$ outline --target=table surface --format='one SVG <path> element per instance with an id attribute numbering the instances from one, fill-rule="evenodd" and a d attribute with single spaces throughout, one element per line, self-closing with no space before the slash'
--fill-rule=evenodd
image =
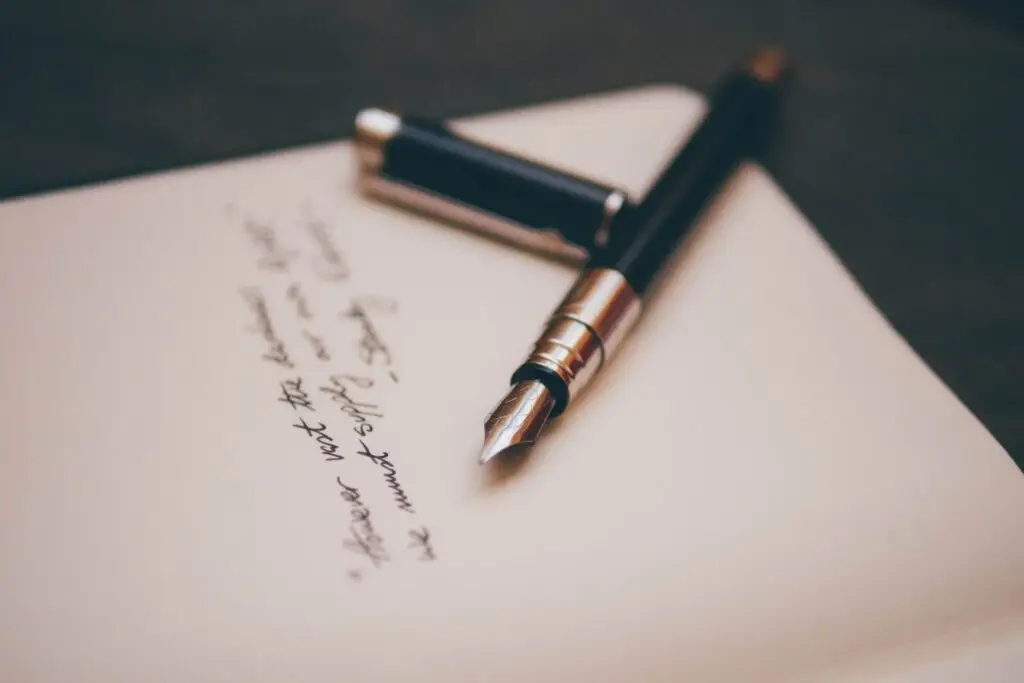
<path id="1" fill-rule="evenodd" d="M 441 117 L 459 116 L 656 82 L 676 82 L 704 91 L 750 47 L 770 41 L 788 47 L 800 68 L 785 110 L 783 137 L 764 163 L 818 229 L 893 325 L 1024 468 L 1024 76 L 1024 10 L 1010 0 L 848 2 L 797 0 L 629 0 L 481 2 L 462 0 L 347 0 L 178 0 L 8 1 L 0 5 L 0 198 L 351 135 L 353 114 L 364 105 L 384 105 Z"/>

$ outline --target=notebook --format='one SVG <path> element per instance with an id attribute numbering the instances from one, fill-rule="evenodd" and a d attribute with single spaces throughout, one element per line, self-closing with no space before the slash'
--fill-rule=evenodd
<path id="1" fill-rule="evenodd" d="M 760 681 L 1024 681 L 1024 478 L 1003 449 L 890 327 L 783 191 L 758 166 L 745 166 L 715 202 L 663 278 L 639 326 L 613 363 L 516 472 L 502 476 L 476 464 L 484 419 L 574 274 L 570 269 L 358 195 L 350 142 L 340 142 L 38 196 L 0 204 L 0 318 L 4 323 L 0 392 L 0 680 L 30 682 L 531 681 Z M 649 86 L 458 121 L 460 131 L 641 194 L 706 106 L 698 94 L 674 87 Z"/>

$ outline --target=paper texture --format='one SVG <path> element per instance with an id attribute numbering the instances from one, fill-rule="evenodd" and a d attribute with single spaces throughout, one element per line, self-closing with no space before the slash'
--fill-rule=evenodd
<path id="1" fill-rule="evenodd" d="M 747 167 L 729 186 L 675 262 L 622 354 L 512 478 L 492 479 L 475 463 L 484 419 L 574 274 L 570 270 L 356 195 L 351 146 L 341 143 L 16 201 L 0 206 L 0 317 L 4 324 L 0 393 L 0 679 L 7 681 L 248 681 L 827 681 L 855 675 L 926 676 L 936 642 L 952 661 L 981 628 L 985 645 L 1021 634 L 1024 611 L 1024 478 L 998 444 L 885 323 L 802 216 L 762 171 Z M 490 116 L 462 124 L 464 130 L 641 193 L 703 108 L 701 99 L 681 89 L 656 87 Z M 1021 681 L 1021 656 L 986 663 Z"/>

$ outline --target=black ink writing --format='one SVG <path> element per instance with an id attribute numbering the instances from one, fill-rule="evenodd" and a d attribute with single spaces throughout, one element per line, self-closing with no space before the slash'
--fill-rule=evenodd
<path id="1" fill-rule="evenodd" d="M 436 561 L 435 540 L 407 490 L 409 467 L 404 451 L 385 448 L 383 421 L 386 398 L 399 382 L 394 348 L 390 344 L 398 301 L 379 295 L 348 296 L 332 306 L 325 321 L 318 289 L 351 280 L 353 275 L 338 225 L 330 218 L 316 215 L 307 202 L 288 222 L 289 233 L 273 216 L 256 217 L 230 204 L 222 209 L 227 219 L 242 227 L 243 247 L 255 254 L 259 281 L 241 290 L 247 306 L 245 329 L 263 360 L 277 365 L 275 400 L 293 409 L 287 423 L 311 439 L 306 466 L 330 468 L 329 476 L 336 476 L 337 492 L 346 507 L 334 509 L 334 549 L 343 563 L 336 575 L 340 581 L 362 583 L 396 560 L 408 564 Z M 356 434 L 357 447 L 342 431 L 346 425 Z M 339 425 L 330 404 L 348 417 Z M 324 465 L 312 460 L 315 446 Z M 355 480 L 361 488 L 350 485 L 354 477 L 366 477 L 365 481 Z M 337 311 L 333 331 L 326 325 Z M 318 369 L 310 376 L 310 362 Z M 331 401 L 324 415 L 325 397 Z"/>
<path id="2" fill-rule="evenodd" d="M 247 219 L 244 224 L 244 229 L 251 241 L 261 253 L 256 265 L 259 269 L 272 272 L 286 272 L 291 264 L 299 255 L 298 251 L 284 247 L 280 243 L 272 226 L 268 223 Z"/>
<path id="3" fill-rule="evenodd" d="M 286 380 L 280 383 L 282 394 L 277 400 L 287 403 L 296 411 L 300 408 L 315 412 L 315 408 L 312 405 L 308 393 L 302 389 L 302 378 L 297 378 L 293 380 Z"/>
<path id="4" fill-rule="evenodd" d="M 436 555 L 431 540 L 429 530 L 425 527 L 421 527 L 417 529 L 410 529 L 408 533 L 410 540 L 409 547 L 415 549 L 419 550 L 419 561 L 432 561 L 436 559 Z"/>
<path id="5" fill-rule="evenodd" d="M 295 304 L 297 315 L 304 320 L 311 320 L 313 317 L 308 301 L 303 293 L 299 283 L 291 283 L 286 292 L 287 299 Z"/>
<path id="6" fill-rule="evenodd" d="M 267 361 L 289 369 L 294 367 L 282 340 L 278 337 L 270 317 L 266 301 L 261 292 L 253 288 L 247 288 L 242 291 L 250 310 L 256 315 L 256 324 L 248 330 L 260 334 L 268 344 L 269 348 L 262 356 Z"/>
<path id="7" fill-rule="evenodd" d="M 307 330 L 303 330 L 302 335 L 310 344 L 316 357 L 320 360 L 326 362 L 331 360 L 331 356 L 321 338 L 313 334 Z"/>
<path id="8" fill-rule="evenodd" d="M 335 282 L 346 280 L 349 276 L 350 270 L 343 255 L 334 244 L 329 234 L 328 226 L 321 220 L 315 217 L 307 217 L 306 226 L 318 248 L 318 254 L 315 260 L 315 265 L 319 275 L 325 280 Z"/>
<path id="9" fill-rule="evenodd" d="M 336 375 L 332 376 L 332 382 L 342 383 L 346 383 L 359 388 L 360 389 L 371 389 L 374 385 L 374 380 L 371 378 L 347 374 L 345 375 Z"/>
<path id="10" fill-rule="evenodd" d="M 356 453 L 367 458 L 386 471 L 384 478 L 387 483 L 388 488 L 392 491 L 392 495 L 398 509 L 411 514 L 416 514 L 413 506 L 397 477 L 395 465 L 389 459 L 389 453 L 385 452 L 377 453 L 372 452 L 365 442 L 360 439 L 361 449 Z"/>
<path id="11" fill-rule="evenodd" d="M 364 504 L 357 488 L 346 485 L 338 476 L 336 481 L 341 490 L 339 495 L 349 504 L 351 519 L 349 530 L 351 537 L 343 539 L 343 545 L 346 549 L 366 557 L 377 568 L 390 559 L 384 544 L 384 540 L 375 529 L 370 509 Z"/>
<path id="12" fill-rule="evenodd" d="M 369 378 L 347 375 L 336 375 L 329 377 L 329 384 L 320 386 L 319 390 L 330 397 L 333 402 L 339 405 L 341 411 L 347 414 L 354 422 L 353 429 L 358 436 L 366 436 L 374 431 L 374 419 L 384 418 L 377 404 L 357 400 L 349 395 L 349 391 L 353 388 L 366 389 L 373 386 L 373 380 Z"/>
<path id="13" fill-rule="evenodd" d="M 378 333 L 376 328 L 362 304 L 357 301 L 353 301 L 348 310 L 342 313 L 342 317 L 356 320 L 360 325 L 361 331 L 358 345 L 359 357 L 366 365 L 391 365 L 391 359 L 390 352 Z"/>
<path id="14" fill-rule="evenodd" d="M 304 430 L 307 434 L 318 442 L 321 453 L 326 456 L 325 460 L 330 461 L 339 461 L 345 458 L 339 451 L 339 447 L 327 432 L 327 427 L 322 422 L 316 427 L 310 426 L 303 418 L 299 418 L 299 423 L 291 425 L 296 428 Z"/>

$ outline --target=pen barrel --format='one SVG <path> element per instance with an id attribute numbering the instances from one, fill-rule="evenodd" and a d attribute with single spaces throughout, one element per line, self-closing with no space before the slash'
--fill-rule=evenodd
<path id="1" fill-rule="evenodd" d="M 642 302 L 622 275 L 613 269 L 585 270 L 568 294 L 549 318 L 544 333 L 540 336 L 528 358 L 513 375 L 512 384 L 529 380 L 540 380 L 553 395 L 555 403 L 551 416 L 556 416 L 564 410 L 574 396 L 585 387 L 615 352 L 640 316 Z"/>
<path id="2" fill-rule="evenodd" d="M 626 192 L 462 137 L 443 124 L 417 118 L 399 116 L 379 109 L 368 109 L 357 115 L 356 128 L 360 182 L 367 193 L 473 229 L 517 246 L 580 265 L 596 249 L 607 243 L 614 220 L 628 207 Z"/>
<path id="3" fill-rule="evenodd" d="M 681 240 L 695 225 L 699 217 L 741 161 L 758 152 L 774 119 L 778 97 L 778 83 L 758 76 L 750 71 L 740 71 L 729 78 L 710 98 L 708 114 L 666 168 L 640 204 L 633 209 L 624 224 L 612 232 L 608 245 L 596 252 L 588 265 L 593 268 L 612 268 L 622 273 L 638 295 L 643 296 Z"/>

